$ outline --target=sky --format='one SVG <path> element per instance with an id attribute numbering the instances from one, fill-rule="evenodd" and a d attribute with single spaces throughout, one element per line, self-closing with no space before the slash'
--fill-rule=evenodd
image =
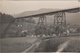
<path id="1" fill-rule="evenodd" d="M 70 0 L 66 1 L 62 0 L 63 1 L 0 1 L 0 5 L 1 9 L 0 7 L 0 12 L 7 13 L 8 14 L 12 14 L 10 15 L 14 14 L 18 14 L 25 11 L 31 11 L 38 10 L 43 8 L 52 9 L 65 9 L 77 7 L 80 7 L 80 2 L 76 0 L 77 1 L 68 1 Z"/>

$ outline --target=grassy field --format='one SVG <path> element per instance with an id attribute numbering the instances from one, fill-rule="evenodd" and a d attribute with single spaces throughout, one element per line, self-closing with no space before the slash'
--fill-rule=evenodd
<path id="1" fill-rule="evenodd" d="M 38 39 L 34 37 L 30 38 L 32 37 L 21 37 L 19 38 L 10 38 L 0 39 L 0 52 L 21 52 L 30 47 L 32 44 L 34 42 Z"/>
<path id="2" fill-rule="evenodd" d="M 61 44 L 62 44 L 67 41 L 71 41 L 67 44 L 69 45 L 62 51 L 65 52 L 80 52 L 80 36 L 69 36 L 71 37 L 67 36 L 69 37 L 55 37 L 51 38 L 53 37 L 49 38 L 49 40 L 45 41 L 47 39 L 42 39 L 42 41 L 40 45 L 36 48 L 34 52 L 56 52 Z M 10 38 L 0 39 L 0 52 L 9 52 L 7 53 L 12 52 L 21 52 L 30 47 L 37 39 L 36 37 L 31 37 L 33 38 L 29 37 L 21 37 L 17 38 Z M 38 39 L 39 39 L 39 38 L 38 37 Z"/>
<path id="3" fill-rule="evenodd" d="M 58 50 L 59 46 L 65 42 L 70 41 L 67 46 L 63 51 L 64 52 L 80 52 L 80 36 L 69 36 L 71 37 L 67 36 L 69 37 L 54 37 L 47 41 L 42 41 L 39 47 L 35 49 L 35 52 L 56 52 Z"/>

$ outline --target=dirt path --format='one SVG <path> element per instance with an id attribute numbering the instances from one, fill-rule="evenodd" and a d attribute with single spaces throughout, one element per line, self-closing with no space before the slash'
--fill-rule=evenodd
<path id="1" fill-rule="evenodd" d="M 40 39 L 36 40 L 35 42 L 33 42 L 32 46 L 27 49 L 21 53 L 32 52 L 36 49 L 34 48 L 37 48 L 41 42 L 41 40 Z"/>
<path id="2" fill-rule="evenodd" d="M 67 46 L 70 41 L 67 41 L 65 42 L 59 46 L 59 47 L 56 53 L 61 53 Z"/>

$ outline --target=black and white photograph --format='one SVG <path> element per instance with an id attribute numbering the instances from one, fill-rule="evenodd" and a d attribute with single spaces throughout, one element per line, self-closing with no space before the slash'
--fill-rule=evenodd
<path id="1" fill-rule="evenodd" d="M 80 0 L 0 0 L 0 53 L 79 53 L 80 51 Z"/>

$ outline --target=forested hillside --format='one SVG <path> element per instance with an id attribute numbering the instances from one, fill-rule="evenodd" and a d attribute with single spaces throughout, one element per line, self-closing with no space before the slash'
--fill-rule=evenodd
<path id="1" fill-rule="evenodd" d="M 2 13 L 0 11 L 0 38 L 1 36 L 8 26 L 10 22 L 11 23 L 14 19 L 13 16 L 12 16 L 8 14 Z"/>
<path id="2" fill-rule="evenodd" d="M 29 30 L 32 29 L 31 32 L 33 30 L 32 27 L 33 25 L 34 27 L 35 23 L 34 19 L 31 18 L 27 19 L 23 19 L 19 20 L 18 18 L 18 20 L 16 19 L 11 15 L 3 13 L 0 12 L 0 37 L 4 37 L 2 38 L 7 37 L 20 37 L 20 33 L 25 30 Z M 28 24 L 31 23 L 33 24 Z"/>

